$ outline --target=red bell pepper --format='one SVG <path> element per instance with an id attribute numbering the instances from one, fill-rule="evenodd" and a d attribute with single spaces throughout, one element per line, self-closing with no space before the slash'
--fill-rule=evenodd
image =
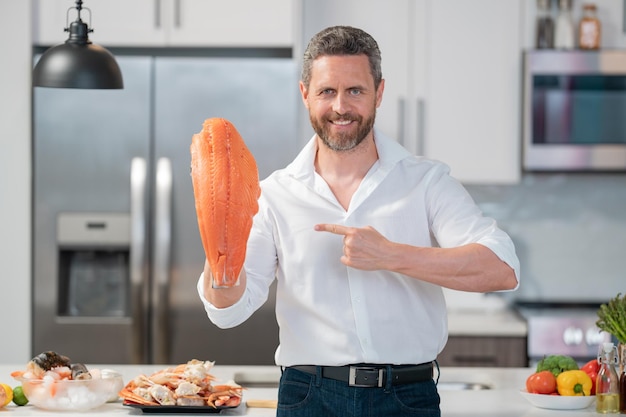
<path id="1" fill-rule="evenodd" d="M 597 359 L 593 359 L 588 362 L 580 368 L 583 371 L 589 375 L 592 381 L 592 387 L 590 395 L 595 395 L 596 391 L 596 381 L 598 372 L 600 368 L 600 364 L 598 363 Z"/>

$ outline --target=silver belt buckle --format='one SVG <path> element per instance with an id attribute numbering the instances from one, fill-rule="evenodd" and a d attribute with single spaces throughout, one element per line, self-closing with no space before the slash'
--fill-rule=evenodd
<path id="1" fill-rule="evenodd" d="M 371 387 L 375 385 L 371 384 L 357 384 L 356 381 L 358 371 L 378 371 L 377 387 L 383 387 L 383 378 L 384 368 L 363 367 L 354 366 L 350 366 L 349 371 L 349 386 L 358 387 Z"/>

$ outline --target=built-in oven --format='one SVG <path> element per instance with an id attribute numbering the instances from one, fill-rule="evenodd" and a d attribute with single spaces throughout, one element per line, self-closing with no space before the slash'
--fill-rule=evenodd
<path id="1" fill-rule="evenodd" d="M 515 305 L 516 311 L 527 321 L 527 350 L 529 366 L 535 367 L 540 360 L 547 356 L 557 354 L 570 356 L 581 365 L 598 356 L 600 346 L 605 342 L 611 341 L 616 342 L 611 335 L 600 330 L 596 325 L 598 318 L 597 313 L 600 303 L 572 302 L 531 302 L 517 301 Z"/>
<path id="2" fill-rule="evenodd" d="M 526 171 L 626 171 L 626 50 L 585 51 L 537 50 L 525 52 L 524 58 L 523 109 L 523 166 Z"/>

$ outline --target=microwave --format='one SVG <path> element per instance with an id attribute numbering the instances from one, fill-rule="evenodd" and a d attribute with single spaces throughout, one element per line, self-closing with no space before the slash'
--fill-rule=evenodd
<path id="1" fill-rule="evenodd" d="M 523 168 L 527 171 L 626 171 L 626 50 L 584 51 L 537 50 L 524 52 L 522 147 Z"/>

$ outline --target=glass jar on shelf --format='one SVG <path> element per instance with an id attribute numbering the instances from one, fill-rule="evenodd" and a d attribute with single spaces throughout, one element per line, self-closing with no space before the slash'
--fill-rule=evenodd
<path id="1" fill-rule="evenodd" d="M 597 16 L 597 8 L 595 4 L 589 3 L 583 5 L 583 14 L 579 24 L 579 48 L 586 50 L 596 50 L 600 48 L 601 38 L 601 23 Z"/>
<path id="2" fill-rule="evenodd" d="M 558 49 L 573 49 L 575 46 L 575 33 L 574 24 L 572 16 L 571 4 L 571 0 L 559 0 L 558 4 L 559 6 L 559 10 L 556 21 L 555 27 L 554 46 Z"/>
<path id="3" fill-rule="evenodd" d="M 536 32 L 536 38 L 535 47 L 538 49 L 550 49 L 554 47 L 554 23 L 550 11 L 550 0 L 537 0 L 537 9 Z"/>

